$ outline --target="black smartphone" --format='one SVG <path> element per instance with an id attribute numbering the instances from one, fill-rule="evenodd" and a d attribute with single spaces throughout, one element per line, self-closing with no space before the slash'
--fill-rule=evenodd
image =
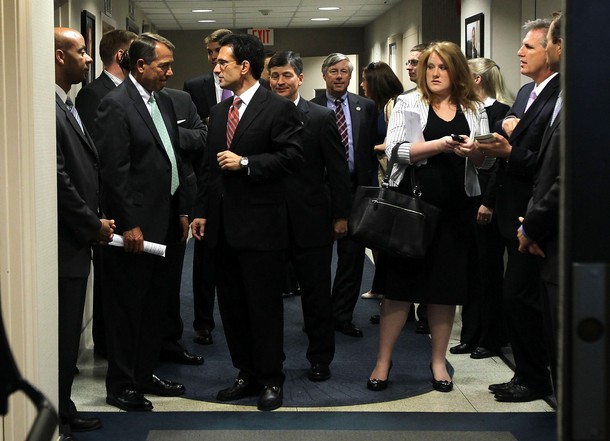
<path id="1" fill-rule="evenodd" d="M 450 135 L 453 140 L 458 142 L 461 143 L 465 142 L 464 138 L 462 136 L 454 134 L 452 134 Z"/>

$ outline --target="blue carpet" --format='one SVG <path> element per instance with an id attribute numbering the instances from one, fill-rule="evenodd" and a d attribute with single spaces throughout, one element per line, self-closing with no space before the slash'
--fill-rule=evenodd
<path id="1" fill-rule="evenodd" d="M 430 341 L 428 336 L 414 333 L 414 323 L 408 323 L 399 339 L 393 360 L 393 368 L 388 389 L 382 392 L 373 392 L 366 389 L 366 381 L 374 365 L 377 351 L 379 325 L 370 324 L 369 317 L 379 312 L 378 301 L 360 299 L 354 313 L 354 323 L 363 329 L 364 338 L 355 338 L 336 333 L 336 355 L 331 367 L 333 377 L 329 381 L 313 383 L 304 376 L 309 366 L 306 356 L 307 338 L 302 329 L 303 324 L 300 296 L 285 298 L 285 367 L 286 381 L 284 389 L 284 405 L 294 407 L 323 406 L 340 406 L 390 401 L 425 393 L 432 390 L 429 367 L 430 355 Z M 237 373 L 231 363 L 222 328 L 222 323 L 216 310 L 216 328 L 213 333 L 215 343 L 210 346 L 197 345 L 193 341 L 194 333 L 191 327 L 193 318 L 191 269 L 192 261 L 192 241 L 187 248 L 182 286 L 182 315 L 185 326 L 183 341 L 191 352 L 204 355 L 206 360 L 203 366 L 183 366 L 163 363 L 157 371 L 160 376 L 185 384 L 187 392 L 185 398 L 214 402 L 218 390 L 231 385 Z M 367 259 L 362 284 L 362 293 L 370 288 L 375 267 Z M 240 400 L 239 405 L 256 405 L 256 398 Z"/>
<path id="2" fill-rule="evenodd" d="M 214 431 L 247 431 L 254 437 L 257 431 L 273 431 L 278 434 L 272 438 L 279 440 L 289 439 L 289 430 L 324 430 L 328 436 L 320 439 L 334 439 L 332 431 L 366 431 L 371 433 L 370 439 L 379 439 L 374 433 L 381 431 L 393 431 L 401 433 L 401 439 L 436 440 L 449 438 L 441 434 L 467 432 L 472 434 L 472 439 L 480 439 L 476 433 L 510 433 L 517 441 L 553 441 L 557 439 L 555 428 L 556 422 L 556 413 L 429 413 L 425 412 L 409 413 L 387 412 L 275 412 L 271 413 L 249 412 L 193 412 L 135 413 L 114 412 L 103 414 L 104 427 L 97 431 L 77 434 L 80 441 L 146 441 L 150 431 L 165 431 L 167 440 L 173 439 L 172 432 L 177 433 L 181 431 L 199 431 L 197 437 L 191 439 L 214 440 Z M 409 432 L 417 432 L 418 437 L 410 437 Z M 497 439 L 492 436 L 487 439 Z"/>

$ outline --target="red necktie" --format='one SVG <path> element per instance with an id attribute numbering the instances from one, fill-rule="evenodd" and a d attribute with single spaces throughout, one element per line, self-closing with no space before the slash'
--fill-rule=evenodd
<path id="1" fill-rule="evenodd" d="M 347 124 L 344 112 L 342 106 L 343 99 L 335 99 L 336 110 L 335 108 L 336 116 L 336 120 L 339 132 L 341 137 L 342 143 L 345 149 L 346 157 L 349 157 L 349 148 L 348 131 Z"/>
<path id="2" fill-rule="evenodd" d="M 238 108 L 241 103 L 241 99 L 236 95 L 229 110 L 226 135 L 227 149 L 230 149 L 232 140 L 238 124 L 239 122 L 239 113 Z"/>

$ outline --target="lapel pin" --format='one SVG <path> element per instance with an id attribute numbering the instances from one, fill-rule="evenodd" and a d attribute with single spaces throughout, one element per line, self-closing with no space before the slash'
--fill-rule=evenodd
<path id="1" fill-rule="evenodd" d="M 358 106 L 357 108 L 356 106 L 356 110 L 359 111 L 362 109 Z"/>

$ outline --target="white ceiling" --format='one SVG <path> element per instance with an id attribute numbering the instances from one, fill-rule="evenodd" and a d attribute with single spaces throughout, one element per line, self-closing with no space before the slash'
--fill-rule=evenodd
<path id="1" fill-rule="evenodd" d="M 135 0 L 136 5 L 159 30 L 204 30 L 222 28 L 238 29 L 249 28 L 363 27 L 390 9 L 398 0 Z M 340 10 L 328 11 L 320 11 L 317 7 L 329 7 L 336 6 Z M 192 13 L 192 9 L 212 9 L 213 12 Z M 217 21 L 211 23 L 198 23 L 199 19 L 212 19 Z M 311 21 L 310 18 L 329 18 L 329 21 Z"/>

